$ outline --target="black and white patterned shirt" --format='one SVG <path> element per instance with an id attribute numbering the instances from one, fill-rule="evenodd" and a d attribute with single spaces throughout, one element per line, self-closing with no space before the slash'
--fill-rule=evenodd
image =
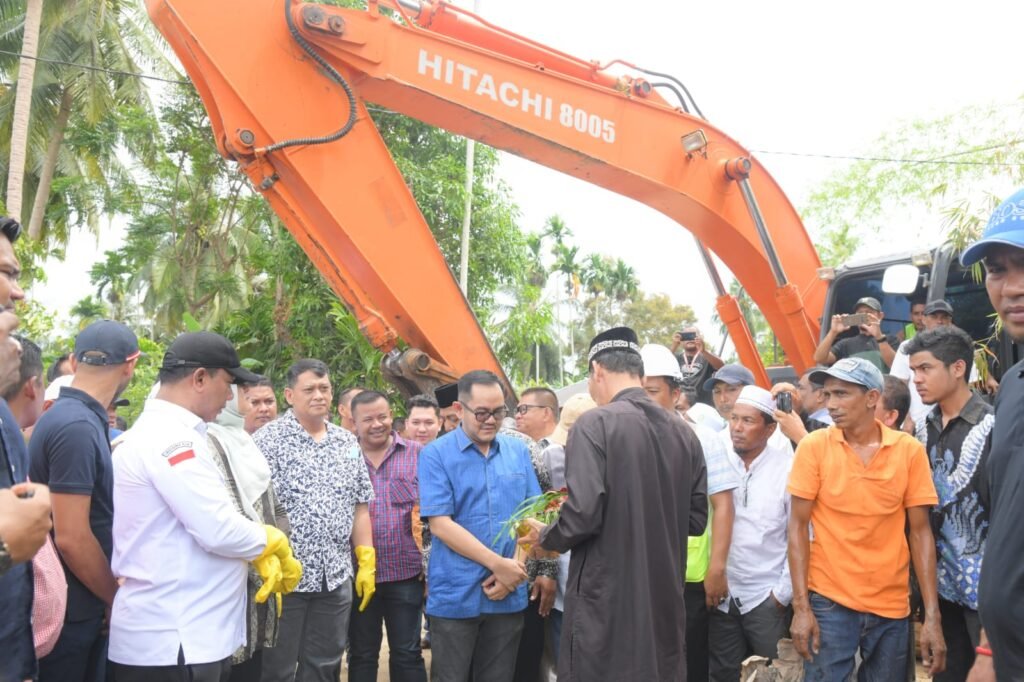
<path id="1" fill-rule="evenodd" d="M 252 435 L 270 465 L 274 489 L 287 512 L 291 527 L 290 542 L 296 557 L 303 565 L 303 575 L 296 592 L 318 592 L 326 581 L 327 590 L 334 590 L 353 575 L 351 537 L 355 506 L 373 499 L 373 490 L 366 465 L 354 436 L 342 428 L 328 422 L 326 435 L 318 442 L 312 437 L 289 410 L 278 419 L 267 424 Z"/>

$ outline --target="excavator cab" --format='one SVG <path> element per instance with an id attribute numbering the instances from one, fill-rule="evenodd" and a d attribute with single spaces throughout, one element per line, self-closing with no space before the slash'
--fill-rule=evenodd
<path id="1" fill-rule="evenodd" d="M 994 376 L 998 380 L 1003 370 L 1021 359 L 1022 349 L 997 328 L 996 317 L 985 288 L 983 274 L 960 265 L 957 253 L 944 246 L 921 252 L 905 253 L 846 264 L 834 269 L 822 269 L 821 276 L 831 279 L 821 322 L 821 339 L 828 332 L 831 316 L 852 312 L 857 300 L 865 296 L 874 297 L 881 302 L 885 316 L 881 326 L 885 334 L 899 334 L 902 339 L 911 321 L 910 309 L 913 300 L 929 301 L 943 299 L 950 303 L 954 310 L 954 323 L 971 335 L 986 358 Z"/>

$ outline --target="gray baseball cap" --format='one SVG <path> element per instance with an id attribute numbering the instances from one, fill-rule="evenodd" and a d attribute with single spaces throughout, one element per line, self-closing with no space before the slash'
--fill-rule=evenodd
<path id="1" fill-rule="evenodd" d="M 877 312 L 882 312 L 882 306 L 878 299 L 870 296 L 866 296 L 859 299 L 855 304 L 854 309 L 858 307 L 864 306 L 868 307 Z"/>
<path id="2" fill-rule="evenodd" d="M 703 390 L 708 391 L 712 390 L 715 383 L 722 382 L 732 385 L 755 385 L 755 380 L 753 374 L 746 368 L 738 364 L 726 364 L 716 371 L 712 377 L 706 380 L 703 385 Z"/>
<path id="3" fill-rule="evenodd" d="M 816 383 L 824 383 L 825 379 L 830 377 L 862 386 L 868 389 L 883 390 L 884 382 L 883 376 L 875 365 L 863 358 L 854 357 L 840 359 L 828 369 L 813 372 L 809 377 L 810 381 Z"/>

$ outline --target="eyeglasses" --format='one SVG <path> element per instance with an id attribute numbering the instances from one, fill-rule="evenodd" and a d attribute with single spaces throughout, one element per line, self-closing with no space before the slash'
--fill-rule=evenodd
<path id="1" fill-rule="evenodd" d="M 520 404 L 515 408 L 515 413 L 519 415 L 526 415 L 530 408 L 545 409 L 550 409 L 549 406 L 542 405 L 524 404 Z"/>
<path id="2" fill-rule="evenodd" d="M 507 416 L 509 411 L 507 407 L 503 406 L 494 410 L 478 409 L 473 409 L 471 406 L 460 400 L 459 403 L 473 414 L 477 422 L 481 424 L 486 423 L 492 416 L 497 422 L 501 422 Z"/>

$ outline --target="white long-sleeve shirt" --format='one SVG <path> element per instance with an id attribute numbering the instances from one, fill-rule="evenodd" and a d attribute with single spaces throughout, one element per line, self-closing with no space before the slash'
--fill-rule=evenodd
<path id="1" fill-rule="evenodd" d="M 116 594 L 111 615 L 109 658 L 116 663 L 151 666 L 176 665 L 180 646 L 186 664 L 210 663 L 227 658 L 246 641 L 245 617 L 247 561 L 259 556 L 266 545 L 266 529 L 235 511 L 221 475 L 208 455 L 205 423 L 199 417 L 174 403 L 150 398 L 135 425 L 121 437 L 113 455 L 114 503 L 112 571 L 125 582 Z"/>
<path id="2" fill-rule="evenodd" d="M 727 444 L 729 462 L 740 479 L 740 485 L 733 490 L 735 516 L 726 572 L 729 586 L 729 599 L 718 607 L 720 611 L 728 612 L 731 600 L 742 614 L 749 612 L 773 594 L 781 604 L 788 605 L 792 599 L 792 586 L 788 563 L 788 522 L 790 510 L 790 497 L 786 488 L 794 457 L 791 443 L 786 439 L 771 438 L 763 451 L 751 464 L 749 470 L 734 450 L 728 429 L 718 434 Z"/>

